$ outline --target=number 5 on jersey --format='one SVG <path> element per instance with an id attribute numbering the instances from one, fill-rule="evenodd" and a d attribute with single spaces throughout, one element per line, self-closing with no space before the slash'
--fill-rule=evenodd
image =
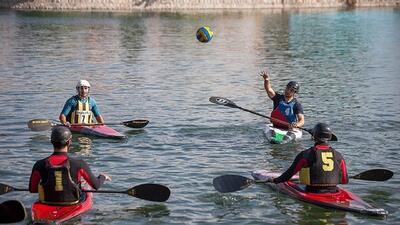
<path id="1" fill-rule="evenodd" d="M 322 169 L 325 171 L 332 171 L 334 168 L 333 153 L 331 152 L 323 152 L 321 153 L 323 164 Z"/>

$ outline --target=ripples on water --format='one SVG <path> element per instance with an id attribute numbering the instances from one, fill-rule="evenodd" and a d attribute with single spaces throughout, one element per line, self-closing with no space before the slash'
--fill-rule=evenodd
<path id="1" fill-rule="evenodd" d="M 302 142 L 281 146 L 267 144 L 262 134 L 263 119 L 248 113 L 212 104 L 207 100 L 211 95 L 232 98 L 239 106 L 267 114 L 273 106 L 268 100 L 257 72 L 268 66 L 272 74 L 273 87 L 279 92 L 289 80 L 298 80 L 301 85 L 300 99 L 306 112 L 306 128 L 320 121 L 325 121 L 331 124 L 341 142 L 332 144 L 345 155 L 349 169 L 352 174 L 371 168 L 388 168 L 398 174 L 399 162 L 398 134 L 400 129 L 399 102 L 400 15 L 398 10 L 380 9 L 351 11 L 319 10 L 291 12 L 265 11 L 154 13 L 72 13 L 0 11 L 0 138 L 0 166 L 1 182 L 20 187 L 26 186 L 33 163 L 50 153 L 49 132 L 33 133 L 26 128 L 26 121 L 35 118 L 56 119 L 66 99 L 74 94 L 74 85 L 78 79 L 87 78 L 92 84 L 92 95 L 99 103 L 106 121 L 114 122 L 147 117 L 151 122 L 145 129 L 134 131 L 124 127 L 114 127 L 129 137 L 126 142 L 74 136 L 71 155 L 87 160 L 95 172 L 108 172 L 115 182 L 105 184 L 104 189 L 124 190 L 140 183 L 153 182 L 166 185 L 173 191 L 170 200 L 164 204 L 155 204 L 120 195 L 96 195 L 94 210 L 72 223 L 87 224 L 216 224 L 394 224 L 400 221 L 398 208 L 400 196 L 397 191 L 400 182 L 396 175 L 390 181 L 381 183 L 353 181 L 347 187 L 371 203 L 389 210 L 390 216 L 384 220 L 329 210 L 297 202 L 260 185 L 255 185 L 240 192 L 226 195 L 219 194 L 212 188 L 212 178 L 223 174 L 232 173 L 249 176 L 251 170 L 263 168 L 280 171 L 287 167 L 298 152 L 312 144 L 307 133 Z M 208 45 L 197 42 L 194 36 L 197 27 L 210 25 L 216 35 Z M 0 196 L 0 200 L 20 199 L 28 205 L 37 197 L 16 192 Z"/>

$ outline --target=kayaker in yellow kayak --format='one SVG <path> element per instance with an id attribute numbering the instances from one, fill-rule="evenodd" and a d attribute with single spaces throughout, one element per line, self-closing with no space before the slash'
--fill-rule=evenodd
<path id="1" fill-rule="evenodd" d="M 95 100 L 91 97 L 89 97 L 91 85 L 87 80 L 80 80 L 76 86 L 77 95 L 73 96 L 67 100 L 59 117 L 60 122 L 68 127 L 72 124 L 90 124 L 94 122 L 92 116 L 94 115 L 98 123 L 104 123 L 104 120 L 100 113 L 100 111 L 97 105 Z"/>
<path id="2" fill-rule="evenodd" d="M 97 190 L 106 180 L 110 182 L 111 178 L 105 174 L 100 174 L 98 177 L 94 176 L 86 162 L 77 159 L 69 158 L 67 154 L 72 142 L 72 135 L 69 129 L 63 126 L 58 126 L 52 130 L 51 141 L 55 150 L 52 155 L 36 162 L 33 167 L 29 184 L 29 191 L 32 193 L 39 193 L 39 201 L 46 204 L 67 205 L 75 204 L 79 202 L 81 194 L 80 188 L 82 179 L 86 181 L 91 187 Z"/>
<path id="3" fill-rule="evenodd" d="M 273 110 L 271 113 L 271 121 L 274 126 L 275 127 L 283 129 L 290 129 L 299 127 L 303 127 L 305 121 L 302 106 L 295 96 L 299 91 L 299 86 L 298 82 L 294 81 L 290 81 L 287 85 L 283 95 L 275 92 L 272 87 L 269 79 L 270 73 L 266 70 L 260 73 L 264 80 L 264 87 L 270 99 L 273 100 Z M 284 123 L 279 122 L 283 121 Z"/>
<path id="4" fill-rule="evenodd" d="M 328 125 L 324 123 L 319 123 L 314 126 L 312 132 L 313 134 L 314 146 L 299 153 L 292 164 L 283 174 L 276 178 L 270 178 L 269 181 L 275 183 L 281 183 L 290 180 L 296 173 L 300 171 L 299 178 L 300 176 L 300 183 L 305 184 L 307 192 L 322 193 L 336 192 L 337 190 L 336 184 L 348 184 L 348 176 L 345 161 L 341 154 L 330 146 L 328 142 L 332 137 L 332 132 Z"/>

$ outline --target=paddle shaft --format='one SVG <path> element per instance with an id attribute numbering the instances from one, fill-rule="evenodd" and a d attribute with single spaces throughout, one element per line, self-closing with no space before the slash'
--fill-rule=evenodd
<path id="1" fill-rule="evenodd" d="M 80 124 L 73 124 L 69 125 L 72 127 L 79 126 L 77 127 L 82 126 L 90 126 L 105 125 L 123 125 L 123 122 L 119 122 L 121 123 L 99 123 L 83 124 L 84 123 Z M 55 126 L 59 126 L 63 124 L 55 124 Z"/>
<path id="2" fill-rule="evenodd" d="M 83 192 L 87 192 L 102 193 L 116 193 L 127 194 L 128 192 L 127 190 L 123 191 L 119 191 L 107 190 L 80 190 Z M 23 189 L 12 187 L 12 191 L 30 191 L 27 189 Z"/>
<path id="3" fill-rule="evenodd" d="M 358 174 L 350 176 L 347 178 L 352 179 L 364 180 L 373 181 L 384 181 L 389 179 L 393 176 L 393 172 L 389 170 L 383 169 L 374 169 L 370 170 L 364 171 Z M 267 183 L 271 181 L 264 181 L 256 180 L 253 182 L 258 183 Z M 290 180 L 295 181 L 299 180 L 299 178 L 293 178 Z"/>
<path id="4" fill-rule="evenodd" d="M 110 123 L 103 123 L 83 124 L 73 124 L 69 125 L 72 127 L 81 126 L 86 126 L 107 125 L 123 125 L 132 128 L 142 128 L 146 126 L 149 122 L 148 120 L 140 119 L 136 119 L 138 120 L 133 120 L 120 122 Z M 54 123 L 49 120 L 45 119 L 33 119 L 28 122 L 28 126 L 31 130 L 36 131 L 44 131 L 56 126 L 62 126 L 62 124 L 60 124 Z"/>
<path id="5" fill-rule="evenodd" d="M 24 189 L 12 187 L 11 186 L 13 192 L 14 191 L 22 191 L 20 192 L 25 191 L 30 191 L 28 189 Z"/>
<path id="6" fill-rule="evenodd" d="M 158 184 L 146 183 L 148 184 L 141 184 L 131 188 L 124 191 L 104 190 L 82 190 L 82 192 L 105 193 L 110 193 L 127 194 L 134 197 L 141 199 L 158 202 L 162 202 L 167 201 L 170 195 L 170 191 L 168 187 Z M 23 189 L 15 188 L 6 184 L 4 184 L 0 183 L 0 195 L 14 191 L 28 191 L 28 189 Z"/>
<path id="7" fill-rule="evenodd" d="M 291 125 L 288 123 L 275 118 L 272 118 L 268 116 L 261 114 L 251 110 L 243 108 L 237 105 L 235 105 L 236 107 L 237 108 L 250 113 L 266 118 L 280 123 L 289 126 L 287 125 Z M 313 133 L 309 130 L 301 127 L 296 127 L 299 129 L 306 131 L 311 134 Z"/>
<path id="8" fill-rule="evenodd" d="M 119 191 L 107 190 L 82 190 L 83 192 L 87 192 L 102 193 L 114 193 L 127 194 L 128 192 L 127 190 L 123 191 Z"/>

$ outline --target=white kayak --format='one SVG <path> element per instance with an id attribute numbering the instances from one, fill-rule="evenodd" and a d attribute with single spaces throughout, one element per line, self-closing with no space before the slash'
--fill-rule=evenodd
<path id="1" fill-rule="evenodd" d="M 303 134 L 301 130 L 300 129 L 286 130 L 280 129 L 275 127 L 271 124 L 266 123 L 264 129 L 264 133 L 267 139 L 270 143 L 277 144 L 284 144 L 301 139 Z"/>

